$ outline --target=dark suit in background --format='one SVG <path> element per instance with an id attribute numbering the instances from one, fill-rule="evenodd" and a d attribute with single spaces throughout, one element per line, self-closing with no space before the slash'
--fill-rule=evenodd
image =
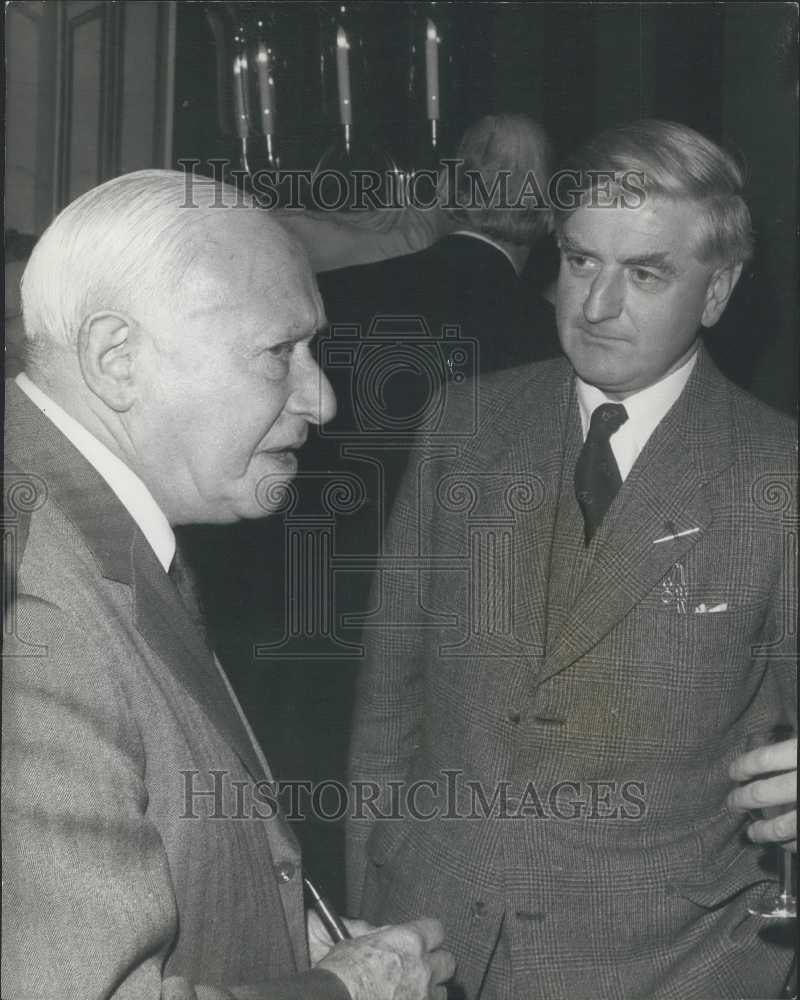
<path id="1" fill-rule="evenodd" d="M 317 279 L 325 304 L 329 325 L 359 323 L 366 333 L 375 317 L 387 315 L 405 316 L 420 315 L 426 319 L 434 337 L 441 336 L 442 326 L 458 326 L 463 337 L 477 340 L 479 350 L 476 372 L 485 373 L 555 356 L 560 353 L 552 306 L 532 287 L 523 284 L 508 256 L 497 246 L 475 234 L 458 232 L 445 237 L 424 250 L 380 262 L 318 273 Z"/>
<path id="2" fill-rule="evenodd" d="M 328 442 L 319 449 L 335 469 L 338 457 L 336 443 L 343 438 L 384 438 L 409 443 L 416 430 L 425 430 L 437 416 L 428 410 L 439 385 L 445 382 L 448 392 L 457 392 L 466 378 L 556 356 L 560 353 L 552 305 L 520 281 L 511 260 L 499 247 L 474 234 L 449 235 L 423 251 L 375 263 L 320 273 L 317 277 L 330 329 L 326 342 L 327 356 L 321 359 L 337 398 L 338 415 L 321 436 Z M 407 450 L 401 447 L 386 458 L 385 510 L 387 514 L 406 464 Z M 351 364 L 336 365 L 335 352 L 346 345 L 353 348 Z"/>

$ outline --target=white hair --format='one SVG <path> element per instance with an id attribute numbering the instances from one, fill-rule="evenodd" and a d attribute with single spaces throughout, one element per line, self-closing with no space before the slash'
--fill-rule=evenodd
<path id="1" fill-rule="evenodd" d="M 447 207 L 448 213 L 457 225 L 463 225 L 484 235 L 522 246 L 531 246 L 550 230 L 551 212 L 529 194 L 526 205 L 523 193 L 533 179 L 542 191 L 546 189 L 550 178 L 553 156 L 550 139 L 542 126 L 526 114 L 501 113 L 484 116 L 466 130 L 457 149 L 456 207 Z M 507 190 L 501 197 L 501 203 L 476 201 L 473 187 L 476 177 L 482 180 L 488 192 L 503 174 L 507 176 Z"/>
<path id="2" fill-rule="evenodd" d="M 46 355 L 55 345 L 74 347 L 83 321 L 94 312 L 105 309 L 139 316 L 150 301 L 167 302 L 174 296 L 181 278 L 198 253 L 198 225 L 210 219 L 216 223 L 235 203 L 244 204 L 235 190 L 215 183 L 206 178 L 189 178 L 181 172 L 166 170 L 142 170 L 111 179 L 74 200 L 55 218 L 35 246 L 21 280 L 23 319 L 32 359 L 46 362 Z M 247 215 L 256 210 L 238 207 Z"/>

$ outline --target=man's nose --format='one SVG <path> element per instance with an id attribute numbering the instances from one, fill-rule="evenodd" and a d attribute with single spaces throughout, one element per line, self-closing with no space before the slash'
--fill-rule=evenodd
<path id="1" fill-rule="evenodd" d="M 618 317 L 622 310 L 624 302 L 624 275 L 620 272 L 613 272 L 600 270 L 593 280 L 583 306 L 584 315 L 588 322 L 597 323 Z"/>
<path id="2" fill-rule="evenodd" d="M 288 405 L 294 412 L 303 415 L 310 423 L 321 425 L 330 421 L 335 415 L 337 407 L 334 392 L 327 377 L 315 361 L 310 360 L 294 373 L 294 384 Z"/>

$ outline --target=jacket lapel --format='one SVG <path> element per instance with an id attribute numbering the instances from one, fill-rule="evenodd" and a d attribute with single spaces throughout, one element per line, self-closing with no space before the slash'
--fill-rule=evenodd
<path id="1" fill-rule="evenodd" d="M 484 523 L 493 530 L 501 530 L 505 522 L 512 534 L 510 549 L 512 562 L 510 574 L 511 642 L 502 641 L 500 636 L 483 636 L 482 645 L 504 653 L 529 657 L 537 669 L 541 666 L 545 643 L 547 576 L 550 560 L 560 472 L 562 443 L 565 432 L 566 401 L 571 390 L 571 371 L 565 361 L 529 369 L 534 375 L 512 407 L 498 414 L 508 432 L 508 440 L 484 474 L 503 487 L 492 490 L 493 502 Z M 481 590 L 479 600 L 496 604 L 498 589 L 508 592 L 509 579 L 495 574 Z M 535 422 L 531 422 L 531 412 L 537 413 Z M 473 564 L 473 573 L 478 575 L 478 567 Z"/>
<path id="2" fill-rule="evenodd" d="M 266 776 L 210 650 L 164 570 L 146 540 L 137 529 L 132 540 L 132 578 L 134 625 L 148 644 L 170 669 L 186 690 L 201 707 L 210 721 L 237 755 L 253 777 L 260 779 Z"/>
<path id="3" fill-rule="evenodd" d="M 135 627 L 194 700 L 254 777 L 262 778 L 265 774 L 212 656 L 166 573 L 133 519 L 98 472 L 13 382 L 6 383 L 6 445 L 9 456 L 21 470 L 35 472 L 45 482 L 47 491 L 79 531 L 93 555 L 102 576 L 132 588 Z"/>
<path id="4" fill-rule="evenodd" d="M 548 652 L 552 647 L 554 637 L 558 635 L 563 627 L 571 604 L 572 575 L 583 546 L 583 519 L 574 494 L 574 471 L 582 444 L 582 437 L 579 413 L 574 387 L 574 378 L 570 378 L 569 395 L 562 400 L 564 419 L 563 433 L 559 445 L 559 453 L 562 458 L 555 487 L 557 500 L 553 528 L 553 535 L 544 587 L 546 598 L 546 638 Z"/>
<path id="5" fill-rule="evenodd" d="M 705 488 L 710 478 L 731 465 L 730 406 L 726 384 L 702 349 L 697 364 L 684 393 L 651 436 L 615 500 L 597 537 L 596 554 L 576 598 L 548 638 L 547 657 L 535 683 L 543 683 L 587 653 L 638 603 L 703 536 L 713 519 Z M 582 521 L 575 522 L 574 511 L 558 516 L 553 559 L 573 560 L 575 544 L 581 544 Z M 551 585 L 559 588 L 552 596 L 563 593 L 571 566 L 553 567 Z"/>

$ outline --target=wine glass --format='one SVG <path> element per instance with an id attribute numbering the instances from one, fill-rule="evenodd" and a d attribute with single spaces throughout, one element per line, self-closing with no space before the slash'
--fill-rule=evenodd
<path id="1" fill-rule="evenodd" d="M 771 844 L 768 849 L 777 852 L 778 887 L 771 885 L 747 909 L 751 915 L 774 920 L 789 920 L 797 917 L 796 879 L 796 854 L 781 844 Z M 790 727 L 780 726 L 768 734 L 752 734 L 748 739 L 748 751 L 771 742 L 777 742 L 790 738 L 792 732 Z M 788 810 L 784 804 L 751 811 L 756 819 L 759 812 L 764 819 L 771 819 Z"/>

